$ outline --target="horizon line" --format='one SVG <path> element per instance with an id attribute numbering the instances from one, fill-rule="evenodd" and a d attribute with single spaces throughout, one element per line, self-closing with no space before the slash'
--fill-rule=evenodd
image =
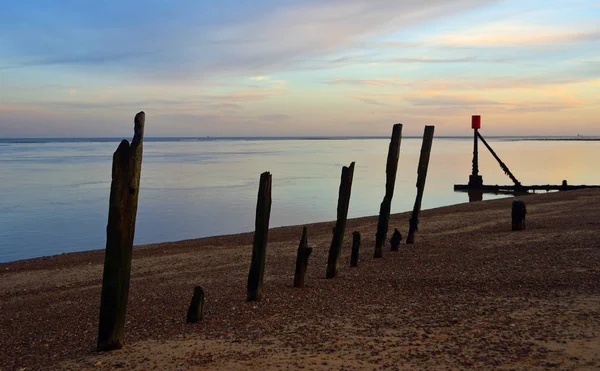
<path id="1" fill-rule="evenodd" d="M 266 135 L 244 136 L 213 136 L 207 135 L 205 136 L 144 136 L 144 139 L 284 139 L 288 139 L 339 138 L 365 139 L 375 138 L 389 138 L 391 135 Z M 59 139 L 112 139 L 121 138 L 121 136 L 30 136 L 7 136 L 0 137 L 0 141 L 4 140 L 25 139 L 40 139 L 44 140 Z M 494 135 L 486 135 L 486 137 L 507 138 L 600 138 L 600 135 L 508 135 L 496 134 Z M 472 135 L 437 135 L 436 138 L 472 138 Z M 402 138 L 421 138 L 423 135 L 407 135 Z"/>

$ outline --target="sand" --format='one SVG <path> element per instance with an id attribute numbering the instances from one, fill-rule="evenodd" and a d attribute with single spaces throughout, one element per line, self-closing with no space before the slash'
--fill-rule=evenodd
<path id="1" fill-rule="evenodd" d="M 251 253 L 252 233 L 135 247 L 124 349 L 105 353 L 95 353 L 103 258 L 103 251 L 92 251 L 0 264 L 0 370 L 97 370 L 120 369 L 153 370 L 240 369 L 333 369 L 337 370 L 404 369 L 596 369 L 600 368 L 600 193 L 597 189 L 525 196 L 528 210 L 526 231 L 510 231 L 511 198 L 453 206 L 423 211 L 416 245 L 401 245 L 399 252 L 391 252 L 387 243 L 382 260 L 372 258 L 377 218 L 369 217 L 349 221 L 338 278 L 324 279 L 333 222 L 309 225 L 309 246 L 315 248 L 310 258 L 305 289 L 292 288 L 296 252 L 301 233 L 301 225 L 270 230 L 264 296 L 260 302 L 245 303 L 245 291 Z M 195 285 L 203 286 L 207 299 L 202 323 L 185 324 L 185 316 Z M 358 268 L 349 268 L 351 232 L 359 230 L 363 240 Z M 409 214 L 394 214 L 389 225 L 407 233 Z"/>

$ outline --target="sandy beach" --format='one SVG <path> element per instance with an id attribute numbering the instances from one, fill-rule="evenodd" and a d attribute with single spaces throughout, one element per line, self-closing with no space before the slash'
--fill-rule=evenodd
<path id="1" fill-rule="evenodd" d="M 333 222 L 308 225 L 308 244 L 313 247 L 304 290 L 292 288 L 296 254 L 302 225 L 270 230 L 263 300 L 245 303 L 246 283 L 251 254 L 252 233 L 215 237 L 135 247 L 124 349 L 107 353 L 95 353 L 102 273 L 103 251 L 92 251 L 0 264 L 0 370 L 83 370 L 309 369 L 362 370 L 381 369 L 561 369 L 594 370 L 600 368 L 600 190 L 584 190 L 524 196 L 528 210 L 526 231 L 510 231 L 511 198 L 459 205 L 423 211 L 416 245 L 401 245 L 399 252 L 391 252 L 387 243 L 382 260 L 372 258 L 377 217 L 366 217 L 348 221 L 339 277 L 324 279 Z M 203 286 L 206 296 L 203 321 L 192 325 L 184 322 L 194 285 Z M 349 268 L 352 231 L 361 231 L 362 243 L 358 268 Z M 389 226 L 407 234 L 409 213 L 393 214 Z"/>

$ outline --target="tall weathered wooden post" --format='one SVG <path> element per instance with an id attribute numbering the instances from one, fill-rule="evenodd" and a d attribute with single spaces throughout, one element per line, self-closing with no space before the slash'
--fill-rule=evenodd
<path id="1" fill-rule="evenodd" d="M 408 244 L 413 244 L 414 242 L 415 234 L 418 229 L 419 217 L 426 179 L 434 132 L 434 126 L 425 126 L 423 140 L 418 167 L 417 194 L 412 214 L 409 223 L 409 230 L 406 242 Z"/>
<path id="2" fill-rule="evenodd" d="M 393 126 L 393 129 L 389 147 L 386 168 L 386 190 L 384 198 L 380 206 L 379 218 L 377 228 L 374 258 L 381 258 L 382 254 L 383 246 L 387 237 L 392 200 L 396 178 L 402 133 L 402 124 L 397 124 Z"/>
<path id="3" fill-rule="evenodd" d="M 255 225 L 255 231 L 253 241 L 253 246 L 252 257 L 247 286 L 247 301 L 257 301 L 262 297 L 265 263 L 271 205 L 271 192 L 272 176 L 268 171 L 261 174 L 257 203 Z"/>
<path id="4" fill-rule="evenodd" d="M 305 276 L 307 268 L 309 258 L 312 252 L 312 248 L 308 247 L 307 242 L 307 228 L 303 226 L 303 230 L 301 240 L 297 252 L 296 266 L 294 280 L 294 287 L 301 288 L 305 287 Z"/>
<path id="5" fill-rule="evenodd" d="M 344 166 L 342 170 L 337 209 L 337 218 L 331 245 L 329 252 L 326 278 L 334 278 L 337 274 L 339 267 L 339 262 L 344 236 L 351 193 L 354 167 L 355 163 L 353 161 L 349 167 Z"/>
<path id="6" fill-rule="evenodd" d="M 142 162 L 145 113 L 140 111 L 134 118 L 134 134 L 131 144 L 126 140 L 122 141 L 113 155 L 111 190 L 110 195 L 106 245 L 100 307 L 97 346 L 97 351 L 108 351 L 122 348 L 130 279 L 132 255 Z"/>

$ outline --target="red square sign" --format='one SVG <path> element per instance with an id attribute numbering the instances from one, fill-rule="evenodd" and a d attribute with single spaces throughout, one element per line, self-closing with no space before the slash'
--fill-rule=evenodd
<path id="1" fill-rule="evenodd" d="M 481 127 L 481 116 L 479 115 L 473 115 L 472 118 L 472 129 L 480 129 Z"/>

